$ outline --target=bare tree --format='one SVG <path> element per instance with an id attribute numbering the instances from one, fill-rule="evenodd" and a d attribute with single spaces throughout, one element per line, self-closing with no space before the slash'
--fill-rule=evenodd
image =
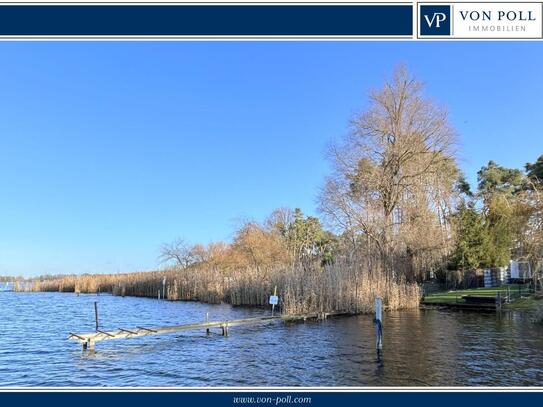
<path id="1" fill-rule="evenodd" d="M 410 272 L 431 266 L 450 248 L 451 230 L 448 226 L 447 219 L 455 200 L 455 182 L 459 175 L 455 155 L 456 133 L 448 122 L 447 111 L 436 106 L 422 94 L 423 85 L 417 81 L 403 67 L 396 70 L 392 80 L 386 82 L 382 89 L 371 93 L 369 110 L 353 117 L 350 133 L 339 144 L 332 146 L 330 153 L 335 172 L 327 180 L 321 194 L 321 210 L 326 217 L 341 230 L 356 234 L 360 233 L 367 238 L 367 244 L 376 248 L 388 270 L 393 271 L 403 264 L 408 263 L 412 266 Z M 401 262 L 393 261 L 400 256 Z"/>
<path id="2" fill-rule="evenodd" d="M 175 262 L 177 266 L 184 268 L 188 267 L 198 261 L 198 255 L 199 254 L 195 253 L 194 246 L 190 245 L 182 239 L 178 239 L 170 243 L 166 243 L 161 246 L 159 260 L 164 263 L 171 262 Z"/>
<path id="3" fill-rule="evenodd" d="M 289 208 L 284 207 L 280 208 L 274 209 L 270 215 L 266 220 L 265 224 L 267 228 L 274 233 L 277 233 L 278 235 L 285 236 L 289 227 L 294 221 L 294 211 Z"/>

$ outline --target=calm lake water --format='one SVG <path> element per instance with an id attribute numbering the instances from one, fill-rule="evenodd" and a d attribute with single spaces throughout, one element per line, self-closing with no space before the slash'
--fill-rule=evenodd
<path id="1" fill-rule="evenodd" d="M 267 310 L 184 302 L 172 302 L 141 298 L 50 293 L 0 293 L 0 386 L 429 386 L 543 386 L 543 327 L 532 324 L 529 315 L 513 312 L 500 315 L 450 311 L 422 310 L 386 313 L 384 319 L 384 350 L 382 363 L 377 363 L 374 345 L 374 329 L 371 316 L 344 317 L 315 322 L 236 327 L 231 328 L 229 337 L 221 337 L 218 331 L 209 336 L 203 331 L 111 341 L 98 342 L 96 353 L 84 353 L 77 342 L 67 340 L 68 332 L 88 332 L 94 330 L 94 301 L 98 301 L 103 329 L 128 328 L 138 325 L 155 326 L 201 321 L 207 311 L 211 320 L 240 318 L 268 314 Z"/>

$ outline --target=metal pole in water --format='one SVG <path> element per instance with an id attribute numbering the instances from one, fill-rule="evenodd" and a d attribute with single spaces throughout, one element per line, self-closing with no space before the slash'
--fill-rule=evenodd
<path id="1" fill-rule="evenodd" d="M 94 303 L 95 315 L 95 322 L 96 330 L 98 330 L 99 326 L 99 321 L 98 308 L 96 300 Z"/>
<path id="2" fill-rule="evenodd" d="M 375 317 L 374 321 L 376 328 L 376 347 L 378 359 L 380 358 L 382 351 L 382 338 L 383 334 L 382 329 L 382 299 L 378 297 L 375 300 Z"/>

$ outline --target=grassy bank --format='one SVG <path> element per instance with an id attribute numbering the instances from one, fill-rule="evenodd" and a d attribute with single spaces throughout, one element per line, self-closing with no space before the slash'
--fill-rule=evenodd
<path id="1" fill-rule="evenodd" d="M 533 291 L 528 284 L 512 284 L 499 287 L 467 289 L 463 290 L 454 290 L 426 295 L 424 298 L 424 303 L 437 305 L 454 304 L 456 303 L 461 304 L 466 302 L 462 297 L 467 295 L 476 296 L 486 296 L 494 298 L 499 294 L 503 297 L 507 297 L 508 293 L 511 295 L 511 303 L 505 304 L 504 307 L 510 309 L 534 309 L 540 302 L 540 297 L 535 297 Z"/>

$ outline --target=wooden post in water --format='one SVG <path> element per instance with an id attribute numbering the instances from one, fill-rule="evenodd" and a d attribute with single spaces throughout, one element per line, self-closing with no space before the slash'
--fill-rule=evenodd
<path id="1" fill-rule="evenodd" d="M 377 355 L 379 360 L 382 352 L 382 338 L 383 334 L 382 325 L 382 299 L 378 297 L 375 300 L 375 317 L 374 321 L 376 329 L 376 345 Z"/>
<path id="2" fill-rule="evenodd" d="M 96 331 L 98 331 L 99 327 L 99 318 L 97 302 L 95 300 L 94 304 L 95 316 L 95 323 Z"/>
<path id="3" fill-rule="evenodd" d="M 226 321 L 222 326 L 222 335 L 226 337 L 227 337 L 229 333 L 228 332 L 228 321 Z"/>
<path id="4" fill-rule="evenodd" d="M 157 299 L 160 300 L 160 288 L 158 291 Z"/>
<path id="5" fill-rule="evenodd" d="M 165 299 L 166 299 L 166 293 L 165 289 L 166 285 L 166 277 L 163 278 L 162 287 L 163 285 L 162 294 L 162 298 Z"/>

